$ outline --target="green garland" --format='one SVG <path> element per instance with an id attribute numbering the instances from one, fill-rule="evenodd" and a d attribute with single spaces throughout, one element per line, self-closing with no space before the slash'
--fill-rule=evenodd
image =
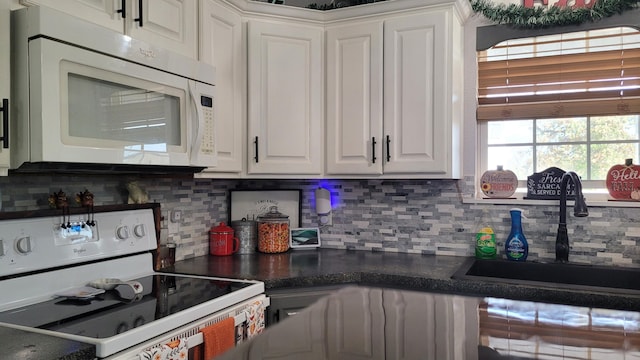
<path id="1" fill-rule="evenodd" d="M 618 14 L 636 7 L 640 2 L 640 0 L 595 0 L 595 4 L 590 8 L 578 8 L 553 6 L 546 8 L 540 6 L 536 6 L 531 8 L 520 5 L 512 4 L 508 5 L 502 4 L 496 5 L 492 5 L 489 0 L 470 0 L 474 12 L 480 13 L 489 20 L 495 23 L 502 24 L 507 24 L 521 28 L 540 28 L 554 26 L 576 25 L 589 21 L 595 21 Z"/>

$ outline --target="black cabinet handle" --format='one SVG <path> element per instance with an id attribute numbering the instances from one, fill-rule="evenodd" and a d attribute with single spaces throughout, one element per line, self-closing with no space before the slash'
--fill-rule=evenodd
<path id="1" fill-rule="evenodd" d="M 372 137 L 372 163 L 375 163 L 376 159 L 375 152 L 375 146 L 376 144 L 375 137 Z"/>
<path id="2" fill-rule="evenodd" d="M 8 150 L 9 146 L 9 99 L 2 99 L 2 107 L 0 107 L 0 111 L 3 113 L 2 120 L 2 132 L 3 130 L 2 136 L 0 139 L 2 142 L 2 147 Z"/>
<path id="3" fill-rule="evenodd" d="M 123 19 L 126 18 L 126 0 L 121 0 L 121 8 L 117 10 L 117 13 L 121 13 L 123 15 L 121 15 Z"/>
<path id="4" fill-rule="evenodd" d="M 258 152 L 258 136 L 255 136 L 254 145 L 255 143 L 255 156 L 254 158 L 256 163 L 260 162 L 259 161 Z"/>
<path id="5" fill-rule="evenodd" d="M 391 157 L 390 152 L 390 138 L 387 134 L 386 139 L 387 157 L 387 162 L 390 162 Z"/>
<path id="6" fill-rule="evenodd" d="M 138 22 L 140 27 L 143 27 L 143 15 L 142 17 L 143 9 L 143 0 L 138 0 L 138 13 L 139 17 L 134 19 L 134 21 Z"/>

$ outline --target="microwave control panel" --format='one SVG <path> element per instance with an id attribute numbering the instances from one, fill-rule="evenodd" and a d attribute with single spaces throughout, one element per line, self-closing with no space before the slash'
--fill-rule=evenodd
<path id="1" fill-rule="evenodd" d="M 214 115 L 213 112 L 213 101 L 212 97 L 201 95 L 201 102 L 203 117 L 203 137 L 200 149 L 200 152 L 207 155 L 214 155 L 215 151 Z"/>
<path id="2" fill-rule="evenodd" d="M 193 139 L 191 157 L 191 166 L 199 166 L 212 167 L 217 165 L 216 128 L 214 110 L 214 86 L 209 84 L 193 81 L 189 81 L 189 88 L 192 101 L 195 108 L 195 114 L 197 121 L 193 130 Z"/>

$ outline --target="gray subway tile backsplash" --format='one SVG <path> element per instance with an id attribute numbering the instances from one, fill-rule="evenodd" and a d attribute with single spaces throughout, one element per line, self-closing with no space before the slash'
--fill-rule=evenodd
<path id="1" fill-rule="evenodd" d="M 98 176 L 12 175 L 0 178 L 2 211 L 16 211 L 48 208 L 48 195 L 61 190 L 66 192 L 74 207 L 74 195 L 87 189 L 94 193 L 96 205 L 104 205 L 126 203 L 128 194 L 125 185 L 128 181 L 135 180 L 147 191 L 150 201 L 161 203 L 163 212 L 179 209 L 183 215 L 180 223 L 170 228 L 172 232 L 164 230 L 163 239 L 178 243 L 177 260 L 208 254 L 208 229 L 222 220 L 227 222 L 228 207 L 227 198 L 229 189 L 247 188 L 260 189 L 302 189 L 302 212 L 301 227 L 316 227 L 315 205 L 311 202 L 314 190 L 320 184 L 331 191 L 333 203 L 333 225 L 321 229 L 322 247 L 372 251 L 386 251 L 460 256 L 473 256 L 474 250 L 475 220 L 486 207 L 492 217 L 500 255 L 510 228 L 509 205 L 480 205 L 463 203 L 461 198 L 473 195 L 474 177 L 467 177 L 463 180 L 230 180 L 159 177 Z M 614 208 L 592 207 L 588 218 L 575 218 L 569 214 L 570 261 L 582 263 L 628 265 L 640 264 L 640 210 L 632 208 Z M 529 260 L 553 260 L 555 256 L 555 237 L 559 215 L 557 206 L 517 205 L 524 210 L 523 228 L 530 245 Z"/>

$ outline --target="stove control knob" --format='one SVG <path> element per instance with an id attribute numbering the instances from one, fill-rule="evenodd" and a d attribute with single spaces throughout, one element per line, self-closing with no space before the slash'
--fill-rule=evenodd
<path id="1" fill-rule="evenodd" d="M 16 251 L 21 254 L 25 255 L 31 252 L 32 252 L 32 242 L 30 237 L 29 236 L 26 236 L 16 239 L 15 245 L 16 247 Z"/>
<path id="2" fill-rule="evenodd" d="M 5 255 L 4 244 L 4 240 L 0 239 L 0 257 L 1 257 Z"/>
<path id="3" fill-rule="evenodd" d="M 138 238 L 143 238 L 146 234 L 146 232 L 144 224 L 139 224 L 134 226 L 134 235 Z"/>
<path id="4" fill-rule="evenodd" d="M 125 225 L 123 226 L 121 226 L 116 229 L 116 238 L 119 240 L 125 240 L 129 238 L 129 230 L 127 226 Z"/>

